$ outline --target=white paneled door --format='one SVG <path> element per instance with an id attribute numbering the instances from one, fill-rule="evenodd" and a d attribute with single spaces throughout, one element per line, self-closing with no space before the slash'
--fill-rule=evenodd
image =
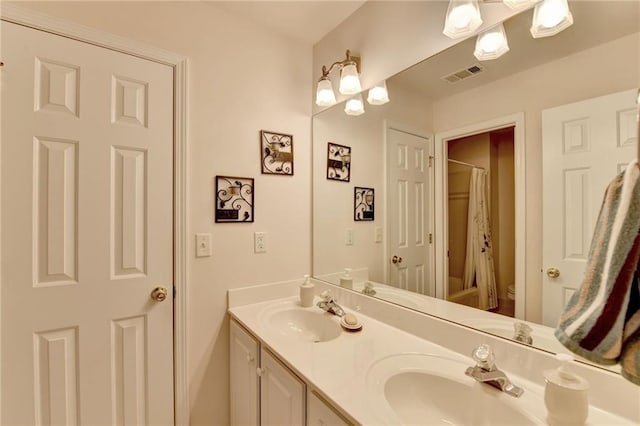
<path id="1" fill-rule="evenodd" d="M 387 130 L 387 175 L 388 247 L 387 254 L 389 265 L 389 283 L 396 287 L 427 295 L 435 295 L 431 222 L 433 209 L 432 194 L 432 174 L 430 164 L 431 140 L 426 138 L 392 128 Z"/>
<path id="2" fill-rule="evenodd" d="M 2 149 L 1 153 L 2 213 L 2 311 L 2 425 L 173 425 L 173 254 L 172 227 L 173 69 L 164 65 L 2 21 Z M 151 294 L 156 287 L 167 288 L 166 300 L 162 301 L 162 291 Z"/>
<path id="3" fill-rule="evenodd" d="M 606 187 L 621 170 L 635 157 L 637 140 L 635 96 L 638 90 L 634 89 L 549 109 L 542 111 L 543 161 L 543 324 L 555 327 L 564 307 L 573 293 L 582 283 L 592 235 Z"/>

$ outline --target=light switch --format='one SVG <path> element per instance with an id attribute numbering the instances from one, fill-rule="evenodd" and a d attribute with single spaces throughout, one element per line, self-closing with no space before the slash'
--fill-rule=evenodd
<path id="1" fill-rule="evenodd" d="M 211 248 L 211 234 L 205 233 L 196 234 L 196 257 L 207 257 L 212 255 Z"/>
<path id="2" fill-rule="evenodd" d="M 375 227 L 375 231 L 374 240 L 375 243 L 381 243 L 383 240 L 383 231 L 382 227 Z"/>
<path id="3" fill-rule="evenodd" d="M 352 228 L 347 228 L 345 234 L 345 245 L 350 246 L 352 246 L 354 243 L 354 232 Z"/>

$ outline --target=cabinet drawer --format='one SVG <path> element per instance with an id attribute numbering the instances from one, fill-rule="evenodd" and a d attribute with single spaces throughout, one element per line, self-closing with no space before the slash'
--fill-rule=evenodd
<path id="1" fill-rule="evenodd" d="M 307 426 L 346 426 L 351 424 L 327 402 L 314 391 L 309 391 L 307 394 Z"/>

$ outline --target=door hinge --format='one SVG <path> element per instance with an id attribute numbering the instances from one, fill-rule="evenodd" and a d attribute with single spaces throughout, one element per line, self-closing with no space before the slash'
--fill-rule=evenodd
<path id="1" fill-rule="evenodd" d="M 173 297 L 175 300 L 176 296 L 176 288 L 177 287 L 173 286 Z"/>
<path id="2" fill-rule="evenodd" d="M 429 238 L 428 236 L 429 242 L 431 245 L 433 242 L 433 234 L 431 233 L 429 233 Z"/>
<path id="3" fill-rule="evenodd" d="M 435 157 L 430 155 L 428 158 L 429 167 L 433 167 L 433 161 Z"/>

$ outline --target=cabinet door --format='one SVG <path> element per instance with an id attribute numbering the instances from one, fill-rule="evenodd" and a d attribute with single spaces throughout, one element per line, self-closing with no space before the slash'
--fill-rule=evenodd
<path id="1" fill-rule="evenodd" d="M 305 425 L 305 386 L 303 382 L 278 361 L 267 351 L 261 348 L 261 379 L 260 383 L 261 421 L 262 426 L 271 426 Z"/>
<path id="2" fill-rule="evenodd" d="M 257 373 L 259 344 L 255 339 L 233 319 L 230 323 L 230 425 L 239 426 L 259 425 L 259 391 L 258 382 L 259 378 Z"/>
<path id="3" fill-rule="evenodd" d="M 309 391 L 307 395 L 307 426 L 348 426 L 352 424 L 343 417 L 327 402 L 313 391 Z"/>

